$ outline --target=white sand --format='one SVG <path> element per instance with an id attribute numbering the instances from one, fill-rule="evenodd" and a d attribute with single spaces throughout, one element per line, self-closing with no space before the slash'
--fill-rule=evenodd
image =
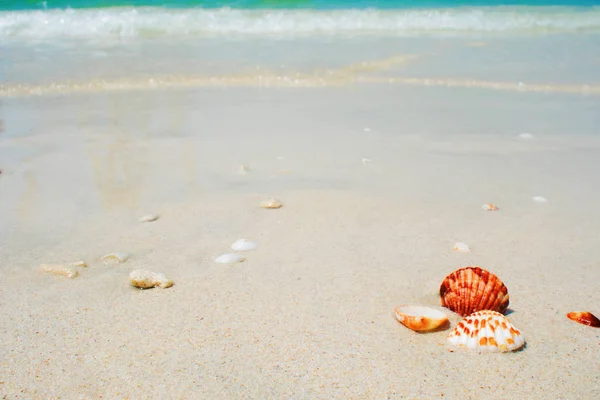
<path id="1" fill-rule="evenodd" d="M 568 311 L 588 310 L 600 316 L 599 173 L 600 169 L 599 98 L 590 96 L 376 85 L 326 89 L 200 89 L 5 99 L 3 106 L 6 131 L 0 139 L 0 266 L 3 281 L 0 298 L 0 394 L 12 398 L 320 398 L 585 399 L 600 398 L 600 331 L 566 319 Z M 526 335 L 526 349 L 511 354 L 473 354 L 446 350 L 446 332 L 416 334 L 397 322 L 391 312 L 400 303 L 438 305 L 436 292 L 443 278 L 455 269 L 475 263 L 495 273 L 507 284 L 511 298 L 509 319 Z M 136 290 L 128 285 L 128 274 L 136 268 L 164 273 L 176 283 L 169 289 Z M 229 252 L 231 243 L 244 236 L 260 245 L 243 263 L 227 266 L 214 263 L 215 256 Z M 39 272 L 39 264 L 84 260 L 90 265 L 74 280 Z M 98 260 L 108 252 L 131 252 L 132 257 L 123 264 L 105 265 Z M 284 202 L 279 210 L 260 209 L 259 202 L 273 196 Z M 450 251 L 455 242 L 467 242 L 472 251 L 464 255 Z M 161 215 L 157 221 L 142 224 L 137 219 L 152 212 Z M 491 202 L 500 207 L 498 212 L 484 212 L 480 205 Z M 535 135 L 530 141 L 517 137 L 523 131 Z M 532 196 L 547 197 L 547 204 L 534 203 Z M 245 176 L 238 173 L 240 164 L 250 168 Z M 448 311 L 453 326 L 460 319 Z"/>

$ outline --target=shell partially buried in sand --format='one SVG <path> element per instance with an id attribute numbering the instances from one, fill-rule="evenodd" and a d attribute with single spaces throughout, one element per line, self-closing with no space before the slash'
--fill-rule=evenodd
<path id="1" fill-rule="evenodd" d="M 443 327 L 449 323 L 447 316 L 441 311 L 430 307 L 409 305 L 402 305 L 394 308 L 394 314 L 397 320 L 409 329 L 419 332 L 426 332 L 436 330 Z"/>
<path id="2" fill-rule="evenodd" d="M 276 199 L 272 198 L 271 199 L 265 200 L 260 203 L 260 207 L 267 209 L 277 209 L 282 207 L 283 203 Z"/>
<path id="3" fill-rule="evenodd" d="M 440 288 L 441 305 L 462 316 L 465 316 L 481 310 L 491 310 L 504 313 L 509 305 L 509 297 L 507 288 L 501 280 L 495 275 L 477 266 L 470 266 L 460 269 L 447 276 L 443 281 Z"/>
<path id="4" fill-rule="evenodd" d="M 216 263 L 225 264 L 229 264 L 240 263 L 244 261 L 245 261 L 245 257 L 238 254 L 232 253 L 227 253 L 229 254 L 224 254 L 216 258 L 215 261 Z"/>
<path id="5" fill-rule="evenodd" d="M 482 209 L 488 211 L 497 211 L 500 209 L 497 206 L 491 203 L 487 203 L 487 204 L 482 205 Z"/>
<path id="6" fill-rule="evenodd" d="M 117 252 L 115 253 L 111 253 L 106 255 L 101 258 L 101 262 L 102 261 L 106 263 L 109 262 L 124 263 L 130 256 L 130 254 L 125 252 Z"/>
<path id="7" fill-rule="evenodd" d="M 596 316 L 589 312 L 571 312 L 566 315 L 570 319 L 581 324 L 597 328 L 600 327 L 600 320 Z"/>
<path id="8" fill-rule="evenodd" d="M 173 286 L 173 281 L 169 279 L 162 273 L 157 273 L 145 270 L 135 270 L 130 273 L 130 284 L 135 287 L 143 289 L 158 287 L 163 288 L 167 288 Z"/>
<path id="9" fill-rule="evenodd" d="M 482 352 L 507 352 L 516 350 L 522 347 L 525 343 L 525 339 L 519 330 L 513 326 L 511 322 L 503 315 L 494 311 L 487 310 L 474 313 L 464 318 L 448 336 L 448 342 L 454 346 Z"/>
<path id="10" fill-rule="evenodd" d="M 245 239 L 240 239 L 235 242 L 231 245 L 232 250 L 241 252 L 246 251 L 255 250 L 258 246 L 258 244 L 249 240 Z"/>
<path id="11" fill-rule="evenodd" d="M 140 218 L 139 217 L 139 222 L 144 223 L 152 222 L 158 220 L 159 218 L 159 216 L 155 214 L 147 214 L 149 215 L 145 215 Z"/>
<path id="12" fill-rule="evenodd" d="M 457 252 L 466 253 L 471 251 L 468 245 L 462 242 L 457 242 L 459 243 L 456 243 L 452 249 L 452 250 Z"/>
<path id="13" fill-rule="evenodd" d="M 86 263 L 82 261 L 72 263 L 64 264 L 41 264 L 40 269 L 45 272 L 51 273 L 57 275 L 62 275 L 72 279 L 73 278 L 77 277 L 79 273 L 76 267 L 87 267 Z"/>

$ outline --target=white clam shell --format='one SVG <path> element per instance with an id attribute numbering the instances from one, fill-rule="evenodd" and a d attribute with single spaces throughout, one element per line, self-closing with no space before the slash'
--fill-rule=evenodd
<path id="1" fill-rule="evenodd" d="M 239 263 L 245 261 L 245 257 L 242 256 L 238 254 L 232 253 L 227 253 L 229 254 L 224 254 L 220 256 L 215 259 L 215 262 L 223 264 L 228 264 Z"/>
<path id="2" fill-rule="evenodd" d="M 240 239 L 238 240 L 232 244 L 231 248 L 235 251 L 246 251 L 255 250 L 258 246 L 258 244 L 254 242 L 250 241 L 246 239 Z"/>
<path id="3" fill-rule="evenodd" d="M 539 196 L 536 196 L 532 197 L 532 200 L 538 203 L 544 203 L 548 202 L 548 199 L 544 198 L 546 197 Z"/>
<path id="4" fill-rule="evenodd" d="M 143 223 L 156 221 L 159 217 L 158 215 L 154 214 L 147 214 L 149 215 L 142 216 L 138 221 Z"/>
<path id="5" fill-rule="evenodd" d="M 471 251 L 468 245 L 462 242 L 459 242 L 455 244 L 452 250 L 463 253 L 469 252 Z"/>

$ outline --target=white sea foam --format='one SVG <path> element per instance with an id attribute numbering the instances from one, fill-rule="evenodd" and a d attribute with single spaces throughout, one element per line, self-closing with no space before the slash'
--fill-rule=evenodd
<path id="1" fill-rule="evenodd" d="M 326 11 L 304 10 L 257 10 L 213 9 L 116 8 L 83 10 L 55 10 L 0 13 L 0 38 L 18 40 L 51 40 L 61 38 L 125 38 L 143 36 L 212 36 L 259 35 L 281 37 L 300 35 L 399 35 L 486 33 L 513 33 L 600 32 L 600 7 L 581 9 L 562 7 L 493 7 L 489 8 L 465 8 L 418 10 L 344 10 Z"/>

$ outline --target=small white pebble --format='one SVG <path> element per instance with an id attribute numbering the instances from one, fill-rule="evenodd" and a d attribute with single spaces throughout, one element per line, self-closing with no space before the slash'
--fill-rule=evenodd
<path id="1" fill-rule="evenodd" d="M 151 214 L 143 216 L 138 221 L 144 223 L 156 221 L 159 217 L 159 216 L 154 214 Z"/>
<path id="2" fill-rule="evenodd" d="M 231 253 L 227 253 L 229 254 L 224 254 L 216 258 L 215 261 L 216 263 L 227 264 L 240 263 L 244 261 L 245 261 L 245 257 L 241 256 L 242 255 Z"/>
<path id="3" fill-rule="evenodd" d="M 258 246 L 258 244 L 254 242 L 250 241 L 246 239 L 240 239 L 238 240 L 232 244 L 231 248 L 235 251 L 246 251 L 255 250 Z"/>
<path id="4" fill-rule="evenodd" d="M 534 201 L 538 203 L 545 203 L 549 200 L 544 197 L 540 196 L 535 196 L 531 199 Z"/>
<path id="5" fill-rule="evenodd" d="M 468 245 L 462 242 L 459 242 L 455 244 L 452 250 L 463 253 L 469 252 L 471 251 Z"/>

